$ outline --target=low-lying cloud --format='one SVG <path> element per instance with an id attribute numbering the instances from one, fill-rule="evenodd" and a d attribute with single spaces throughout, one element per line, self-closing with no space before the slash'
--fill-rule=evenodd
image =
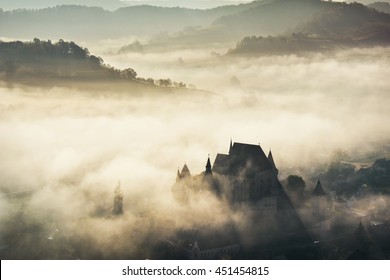
<path id="1" fill-rule="evenodd" d="M 334 149 L 342 149 L 359 159 L 375 151 L 379 157 L 388 155 L 389 151 L 384 148 L 389 141 L 390 102 L 388 76 L 389 57 L 386 49 L 373 49 L 342 51 L 331 56 L 315 55 L 310 57 L 276 56 L 248 59 L 214 57 L 207 62 L 209 50 L 191 57 L 191 53 L 139 54 L 109 57 L 107 62 L 119 67 L 128 64 L 139 72 L 140 76 L 157 78 L 162 77 L 193 84 L 214 92 L 209 94 L 190 93 L 181 95 L 111 98 L 107 96 L 92 97 L 81 92 L 68 93 L 65 89 L 38 90 L 0 89 L 0 148 L 1 152 L 0 171 L 0 217 L 2 226 L 10 225 L 15 215 L 21 215 L 31 223 L 40 225 L 48 238 L 74 236 L 78 240 L 89 240 L 97 255 L 73 254 L 88 257 L 144 257 L 148 255 L 139 251 L 143 243 L 154 239 L 156 230 L 168 236 L 175 227 L 190 227 L 194 223 L 199 223 L 210 213 L 206 210 L 210 204 L 216 206 L 216 220 L 227 215 L 223 203 L 204 194 L 202 208 L 183 207 L 175 202 L 171 194 L 171 187 L 175 180 L 176 170 L 186 162 L 193 174 L 202 173 L 209 153 L 212 160 L 218 152 L 227 153 L 230 138 L 239 142 L 260 143 L 266 153 L 271 146 L 275 160 L 284 177 L 283 170 L 293 166 L 308 167 L 327 162 Z M 103 218 L 111 211 L 114 187 L 120 180 L 124 196 L 124 219 Z M 35 190 L 22 206 L 9 193 Z M 146 210 L 155 222 L 140 218 Z M 230 82 L 233 76 L 239 80 L 239 85 Z M 177 57 L 182 57 L 184 64 L 177 64 Z M 71 258 L 72 254 L 53 258 Z"/>

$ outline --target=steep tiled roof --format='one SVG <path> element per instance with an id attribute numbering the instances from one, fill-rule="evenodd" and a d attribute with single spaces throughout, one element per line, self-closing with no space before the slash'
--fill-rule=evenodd
<path id="1" fill-rule="evenodd" d="M 236 175 L 234 176 L 240 175 L 250 177 L 259 172 L 267 170 L 273 169 L 273 167 L 262 149 L 259 145 L 255 145 L 239 143 L 234 143 L 230 151 L 229 155 L 218 154 L 213 167 L 213 171 L 223 174 Z"/>

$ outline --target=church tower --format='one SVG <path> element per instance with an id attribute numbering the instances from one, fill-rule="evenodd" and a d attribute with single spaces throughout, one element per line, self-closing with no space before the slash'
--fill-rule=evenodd
<path id="1" fill-rule="evenodd" d="M 205 170 L 202 180 L 203 182 L 208 188 L 211 191 L 218 197 L 220 197 L 221 193 L 220 187 L 217 181 L 214 177 L 210 160 L 210 155 L 208 155 L 207 164 L 206 162 Z"/>
<path id="2" fill-rule="evenodd" d="M 325 217 L 327 210 L 327 196 L 322 187 L 320 180 L 318 180 L 315 188 L 312 194 L 312 203 L 313 215 L 318 218 L 321 218 Z"/>

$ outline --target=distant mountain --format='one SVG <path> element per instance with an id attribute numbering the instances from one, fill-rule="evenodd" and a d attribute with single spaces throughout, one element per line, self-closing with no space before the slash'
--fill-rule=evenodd
<path id="1" fill-rule="evenodd" d="M 61 6 L 36 10 L 28 10 L 0 11 L 0 33 L 2 37 L 17 38 L 62 38 L 75 41 L 84 41 L 102 39 L 132 37 L 153 38 L 149 43 L 153 45 L 193 47 L 200 44 L 235 42 L 249 36 L 288 36 L 293 33 L 301 33 L 313 35 L 334 41 L 346 40 L 384 43 L 388 37 L 389 19 L 388 15 L 369 8 L 361 4 L 312 0 L 263 0 L 237 5 L 224 6 L 206 10 L 147 6 L 140 6 L 124 7 L 114 11 L 108 11 L 98 7 L 74 6 Z M 131 50 L 133 46 L 126 48 Z"/>
<path id="2" fill-rule="evenodd" d="M 258 36 L 246 37 L 240 41 L 234 49 L 229 50 L 228 55 L 273 55 L 296 54 L 314 52 L 322 52 L 331 50 L 338 46 L 345 46 L 345 42 L 336 42 L 327 38 L 307 35 L 302 33 L 294 33 L 290 35 L 276 36 L 266 36 L 268 37 Z"/>
<path id="3" fill-rule="evenodd" d="M 159 44 L 183 46 L 188 45 L 194 46 L 205 44 L 237 41 L 243 38 L 256 36 L 260 38 L 270 36 L 286 36 L 287 41 L 292 42 L 288 38 L 293 33 L 302 33 L 310 35 L 310 48 L 322 48 L 318 43 L 324 40 L 329 41 L 330 46 L 335 42 L 349 40 L 361 40 L 365 39 L 365 43 L 372 44 L 378 43 L 382 45 L 386 41 L 388 30 L 389 21 L 388 17 L 361 4 L 355 3 L 348 4 L 339 2 L 332 2 L 316 0 L 270 0 L 257 3 L 244 10 L 220 17 L 209 26 L 188 28 L 182 30 L 173 35 L 162 38 L 158 38 L 151 42 L 155 45 Z M 295 37 L 293 41 L 301 46 L 308 47 L 308 42 L 298 42 Z M 323 39 L 313 39 L 319 36 Z M 266 41 L 261 40 L 263 46 Z"/>
<path id="4" fill-rule="evenodd" d="M 229 30 L 232 35 L 243 37 L 243 36 L 262 35 L 278 35 L 287 31 L 293 31 L 295 27 L 311 19 L 323 8 L 328 5 L 332 5 L 334 3 L 323 2 L 319 0 L 275 0 L 265 2 L 261 5 L 230 15 L 224 16 L 213 22 L 213 26 L 219 26 L 227 30 Z"/>
<path id="5" fill-rule="evenodd" d="M 378 12 L 361 4 L 355 3 L 348 4 L 344 3 L 329 3 L 321 8 L 310 20 L 295 26 L 292 33 L 284 35 L 263 37 L 264 36 L 257 36 L 247 37 L 240 41 L 235 49 L 230 50 L 229 54 L 283 54 L 319 51 L 327 51 L 342 47 L 355 47 L 386 46 L 390 46 L 390 15 Z"/>
<path id="6" fill-rule="evenodd" d="M 100 7 L 109 10 L 115 10 L 122 7 L 144 5 L 164 7 L 181 7 L 195 9 L 208 9 L 221 6 L 234 5 L 250 2 L 252 2 L 247 0 L 171 0 L 101 0 L 15 0 L 1 0 L 0 8 L 7 10 L 20 9 L 39 9 L 63 5 L 83 5 L 93 7 Z"/>
<path id="7" fill-rule="evenodd" d="M 5 11 L 0 10 L 0 33 L 2 37 L 17 38 L 65 38 L 69 40 L 84 40 L 115 38 L 129 36 L 147 36 L 154 35 L 164 32 L 176 32 L 187 26 L 208 26 L 215 20 L 224 15 L 230 15 L 257 5 L 261 2 L 255 2 L 246 4 L 225 6 L 206 10 L 201 10 L 181 8 L 169 8 L 149 6 L 134 6 L 121 8 L 115 11 L 109 11 L 96 7 L 76 6 L 72 5 L 33 10 L 21 9 L 23 10 Z"/>
<path id="8" fill-rule="evenodd" d="M 252 2 L 247 0 L 214 0 L 125 0 L 124 3 L 129 6 L 140 5 L 162 6 L 163 7 L 181 7 L 195 9 L 209 9 L 221 6 L 234 5 L 243 3 Z"/>
<path id="9" fill-rule="evenodd" d="M 5 42 L 0 41 L 0 85 L 12 86 L 15 84 L 19 85 L 45 87 L 60 86 L 83 86 L 104 89 L 104 85 L 108 85 L 108 87 L 111 91 L 116 89 L 123 90 L 135 89 L 139 91 L 151 91 L 157 88 L 160 89 L 186 88 L 185 83 L 175 83 L 168 79 L 164 79 L 156 80 L 137 77 L 136 71 L 131 68 L 120 70 L 105 64 L 101 58 L 90 54 L 88 50 L 79 46 L 73 42 L 67 42 L 60 40 L 56 43 L 35 39 L 31 42 L 23 42 L 19 41 Z"/>
<path id="10" fill-rule="evenodd" d="M 390 13 L 390 3 L 388 2 L 376 2 L 366 5 L 371 8 L 376 9 L 378 11 L 386 13 Z"/>
<path id="11" fill-rule="evenodd" d="M 22 9 L 39 9 L 57 6 L 60 5 L 82 5 L 94 7 L 100 7 L 109 10 L 115 10 L 121 7 L 126 6 L 125 2 L 118 0 L 15 0 L 1 0 L 0 8 L 7 10 Z"/>
<path id="12" fill-rule="evenodd" d="M 390 39 L 390 15 L 378 12 L 361 4 L 355 3 L 347 4 L 341 3 L 339 4 L 326 6 L 325 8 L 312 19 L 306 23 L 298 27 L 297 30 L 308 33 L 339 39 L 346 39 L 354 41 L 364 41 L 368 43 L 384 43 L 388 44 Z"/>
<path id="13" fill-rule="evenodd" d="M 222 17 L 214 22 L 214 25 L 220 25 L 234 33 L 243 35 L 243 30 L 246 34 L 243 36 L 254 35 L 262 36 L 286 34 L 294 32 L 306 32 L 323 34 L 326 33 L 340 33 L 340 28 L 345 32 L 362 28 L 368 28 L 369 25 L 374 28 L 379 25 L 389 25 L 388 17 L 382 15 L 376 11 L 373 11 L 361 4 L 355 3 L 348 4 L 344 2 L 337 2 L 314 0 L 275 0 L 264 4 L 232 15 Z"/>
<path id="14" fill-rule="evenodd" d="M 356 185 L 360 186 L 364 184 L 378 191 L 389 194 L 390 192 L 390 160 L 382 159 L 377 159 L 372 166 L 366 168 L 362 168 L 355 173 L 350 180 Z"/>

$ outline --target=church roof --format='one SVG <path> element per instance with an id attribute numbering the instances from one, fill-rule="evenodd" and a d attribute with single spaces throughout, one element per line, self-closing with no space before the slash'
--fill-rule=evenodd
<path id="1" fill-rule="evenodd" d="M 313 195 L 318 196 L 326 196 L 326 193 L 325 193 L 319 180 L 318 181 L 315 188 L 313 192 Z"/>
<path id="2" fill-rule="evenodd" d="M 262 149 L 259 145 L 255 145 L 239 143 L 234 143 L 230 151 L 229 155 L 218 154 L 214 163 L 213 170 L 214 171 L 221 174 L 231 175 L 235 175 L 254 176 L 256 173 L 271 169 L 273 168 L 270 162 Z"/>
<path id="3" fill-rule="evenodd" d="M 229 157 L 229 155 L 223 154 L 217 154 L 212 170 L 218 173 L 219 173 L 223 174 L 225 169 L 228 167 Z"/>

